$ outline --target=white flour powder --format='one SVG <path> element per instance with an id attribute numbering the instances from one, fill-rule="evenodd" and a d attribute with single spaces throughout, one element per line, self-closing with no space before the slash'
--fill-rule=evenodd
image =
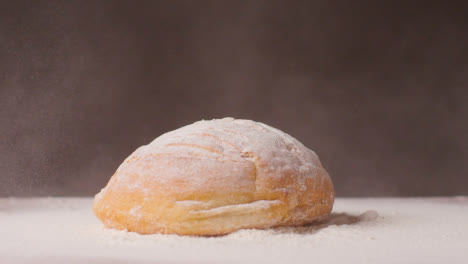
<path id="1" fill-rule="evenodd" d="M 291 227 L 269 230 L 242 230 L 226 236 L 216 237 L 183 237 L 175 235 L 145 235 L 105 229 L 91 212 L 92 198 L 56 198 L 22 199 L 8 198 L 0 199 L 0 263 L 108 263 L 468 263 L 468 198 L 401 199 L 337 199 L 333 214 L 316 225 L 295 228 Z"/>

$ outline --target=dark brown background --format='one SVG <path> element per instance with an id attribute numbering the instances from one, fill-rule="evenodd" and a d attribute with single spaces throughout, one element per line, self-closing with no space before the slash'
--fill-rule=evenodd
<path id="1" fill-rule="evenodd" d="M 261 121 L 289 133 L 317 152 L 333 178 L 338 196 L 388 196 L 455 195 L 468 194 L 468 107 L 468 25 L 466 17 L 467 5 L 409 1 L 322 1 L 1 1 L 0 16 L 0 195 L 92 195 L 102 188 L 119 164 L 137 147 L 150 141 L 162 133 L 198 120 L 230 116 Z"/>

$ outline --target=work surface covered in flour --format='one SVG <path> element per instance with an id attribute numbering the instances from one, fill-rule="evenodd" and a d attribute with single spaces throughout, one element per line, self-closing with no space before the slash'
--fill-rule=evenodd
<path id="1" fill-rule="evenodd" d="M 242 230 L 225 236 L 213 237 L 185 237 L 174 235 L 146 235 L 106 229 L 94 216 L 91 209 L 92 198 L 0 198 L 0 263 L 223 263 L 422 263 L 468 263 L 468 197 L 454 197 L 452 198 L 395 198 L 337 199 L 332 215 L 313 225 L 265 230 Z"/>

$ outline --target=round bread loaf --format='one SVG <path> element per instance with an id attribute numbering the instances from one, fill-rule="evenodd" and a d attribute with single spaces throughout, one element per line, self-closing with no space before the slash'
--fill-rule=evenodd
<path id="1" fill-rule="evenodd" d="M 226 234 L 242 228 L 266 228 L 278 226 L 307 224 L 331 212 L 334 200 L 334 190 L 330 177 L 322 166 L 316 154 L 292 137 L 274 128 L 258 122 L 228 118 L 198 122 L 161 135 L 148 145 L 140 147 L 124 161 L 114 174 L 105 188 L 95 197 L 93 208 L 96 215 L 107 227 L 137 232 L 142 234 L 163 233 L 171 233 L 183 235 L 215 235 Z"/>

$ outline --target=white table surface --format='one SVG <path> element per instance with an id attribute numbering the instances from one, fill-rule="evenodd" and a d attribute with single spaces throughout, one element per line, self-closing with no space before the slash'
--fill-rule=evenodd
<path id="1" fill-rule="evenodd" d="M 184 237 L 173 235 L 141 235 L 134 233 L 105 229 L 91 211 L 92 198 L 0 198 L 0 263 L 288 263 L 464 263 L 468 263 L 468 197 L 452 197 L 450 198 L 340 198 L 336 200 L 332 216 L 317 224 L 305 227 L 268 230 L 242 230 L 226 236 L 216 237 Z"/>

